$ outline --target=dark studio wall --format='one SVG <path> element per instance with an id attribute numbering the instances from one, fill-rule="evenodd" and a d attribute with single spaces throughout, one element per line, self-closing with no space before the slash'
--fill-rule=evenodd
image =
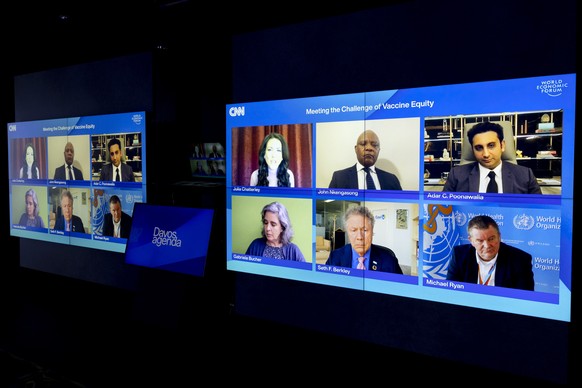
<path id="1" fill-rule="evenodd" d="M 568 73 L 576 73 L 576 2 L 520 1 L 467 2 L 448 0 L 438 2 L 412 1 L 305 23 L 238 35 L 233 39 L 233 99 L 235 103 L 406 88 Z M 235 309 L 240 313 L 292 324 L 325 333 L 330 333 L 412 351 L 560 382 L 564 382 L 575 373 L 570 356 L 574 355 L 575 322 L 568 323 L 399 297 L 237 273 L 235 291 Z"/>
<path id="2" fill-rule="evenodd" d="M 214 226 L 217 230 L 214 244 L 208 254 L 216 259 L 208 261 L 207 276 L 214 276 L 218 268 L 224 267 L 220 230 L 224 228 L 221 195 L 223 188 L 214 188 L 203 191 L 172 186 L 174 182 L 186 178 L 189 171 L 179 168 L 188 166 L 187 154 L 184 147 L 197 136 L 195 131 L 184 131 L 176 124 L 175 91 L 172 78 L 163 76 L 172 63 L 166 54 L 154 51 L 134 54 L 16 76 L 14 81 L 15 121 L 23 121 L 59 117 L 71 117 L 145 110 L 147 118 L 147 138 L 148 168 L 147 201 L 156 204 L 217 208 Z M 19 239 L 20 263 L 22 267 L 127 290 L 136 294 L 134 317 L 150 322 L 168 326 L 176 325 L 180 318 L 180 310 L 187 297 L 186 291 L 192 283 L 200 285 L 202 280 L 172 273 L 167 273 L 125 264 L 123 253 L 112 252 L 27 239 Z M 187 303 L 197 304 L 196 297 Z M 222 302 L 217 295 L 217 304 Z"/>

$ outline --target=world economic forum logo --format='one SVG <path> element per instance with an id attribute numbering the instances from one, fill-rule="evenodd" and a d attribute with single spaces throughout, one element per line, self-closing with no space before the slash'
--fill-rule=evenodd
<path id="1" fill-rule="evenodd" d="M 134 114 L 132 117 L 132 121 L 137 125 L 141 125 L 141 124 L 143 120 L 143 115 L 141 114 Z"/>
<path id="2" fill-rule="evenodd" d="M 536 88 L 540 93 L 545 94 L 552 97 L 557 97 L 561 95 L 564 91 L 569 86 L 567 82 L 561 79 L 546 79 L 548 80 L 541 81 L 539 85 L 536 86 Z"/>

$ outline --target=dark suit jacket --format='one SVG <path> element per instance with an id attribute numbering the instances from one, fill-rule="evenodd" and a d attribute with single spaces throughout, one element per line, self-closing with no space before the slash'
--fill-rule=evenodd
<path id="1" fill-rule="evenodd" d="M 342 170 L 338 170 L 333 173 L 329 188 L 335 188 L 358 189 L 358 185 L 357 164 L 356 164 L 348 168 Z M 375 168 L 380 184 L 382 190 L 403 190 L 396 175 L 386 171 L 376 168 Z"/>
<path id="2" fill-rule="evenodd" d="M 61 165 L 63 166 L 58 167 L 55 169 L 54 178 L 56 180 L 66 180 L 66 176 L 65 165 Z M 73 166 L 72 165 L 74 176 L 75 176 L 75 180 L 84 180 L 81 170 Z"/>
<path id="3" fill-rule="evenodd" d="M 534 279 L 532 265 L 532 255 L 520 249 L 501 242 L 496 265 L 495 276 L 495 286 L 527 290 L 534 290 Z M 448 280 L 458 281 L 477 284 L 478 276 L 478 264 L 476 260 L 476 249 L 470 244 L 462 244 L 454 247 L 452 256 L 448 265 L 447 276 Z"/>
<path id="4" fill-rule="evenodd" d="M 135 182 L 135 178 L 133 170 L 131 166 L 125 163 L 120 163 L 121 173 L 120 171 L 122 182 Z M 103 165 L 101 169 L 100 178 L 101 181 L 114 181 L 114 168 L 112 163 L 108 163 Z"/>
<path id="5" fill-rule="evenodd" d="M 367 264 L 367 270 L 386 272 L 399 274 L 403 274 L 401 267 L 399 265 L 398 260 L 395 254 L 391 249 L 379 245 L 371 244 L 370 260 Z M 344 247 L 333 250 L 325 264 L 329 265 L 352 268 L 352 245 L 347 243 Z"/>
<path id="6" fill-rule="evenodd" d="M 132 217 L 128 214 L 122 211 L 121 215 L 120 236 L 122 238 L 129 238 L 132 222 Z M 113 218 L 111 213 L 107 213 L 104 217 L 103 230 L 102 232 L 103 236 L 113 236 L 114 234 Z"/>
<path id="7" fill-rule="evenodd" d="M 72 215 L 72 231 L 74 232 L 81 233 L 85 233 L 84 226 L 82 221 L 81 218 L 75 215 Z M 61 215 L 56 221 L 55 223 L 54 230 L 60 230 L 64 231 L 65 229 L 65 221 L 64 216 Z"/>
<path id="8" fill-rule="evenodd" d="M 542 194 L 541 189 L 531 169 L 527 167 L 518 165 L 505 161 L 502 165 L 502 169 L 503 193 L 526 194 Z M 474 162 L 469 164 L 455 166 L 451 170 L 442 191 L 457 192 L 479 192 L 479 187 L 480 175 L 478 162 Z"/>

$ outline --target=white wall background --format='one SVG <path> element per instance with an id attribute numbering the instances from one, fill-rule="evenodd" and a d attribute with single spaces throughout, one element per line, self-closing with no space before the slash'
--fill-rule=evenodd
<path id="1" fill-rule="evenodd" d="M 70 141 L 73 144 L 75 152 L 73 165 L 81 170 L 86 181 L 92 179 L 91 158 L 90 136 L 86 135 L 79 135 L 77 136 L 51 136 L 47 138 L 48 168 L 48 176 L 50 180 L 54 178 L 55 169 L 65 163 L 64 152 L 66 143 Z"/>
<path id="2" fill-rule="evenodd" d="M 355 164 L 357 160 L 354 147 L 360 134 L 365 130 L 372 130 L 378 135 L 380 142 L 380 149 L 376 167 L 394 173 L 399 179 L 403 190 L 419 190 L 419 179 L 420 148 L 424 145 L 420 140 L 421 127 L 419 117 L 409 118 L 316 123 L 316 187 L 321 188 L 328 188 L 334 170 L 344 169 Z"/>
<path id="3" fill-rule="evenodd" d="M 366 201 L 365 204 L 375 216 L 375 221 L 373 243 L 387 247 L 394 251 L 401 265 L 412 266 L 412 258 L 416 256 L 415 239 L 419 231 L 414 229 L 418 227 L 418 222 L 414 222 L 413 218 L 418 216 L 418 205 L 405 203 L 371 202 Z M 396 209 L 407 209 L 408 213 L 406 229 L 396 229 Z"/>

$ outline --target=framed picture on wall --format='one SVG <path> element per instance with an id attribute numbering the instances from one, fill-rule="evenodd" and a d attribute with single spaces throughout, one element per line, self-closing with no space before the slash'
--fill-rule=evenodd
<path id="1" fill-rule="evenodd" d="M 396 228 L 399 229 L 407 229 L 408 217 L 408 210 L 406 209 L 396 209 Z"/>

